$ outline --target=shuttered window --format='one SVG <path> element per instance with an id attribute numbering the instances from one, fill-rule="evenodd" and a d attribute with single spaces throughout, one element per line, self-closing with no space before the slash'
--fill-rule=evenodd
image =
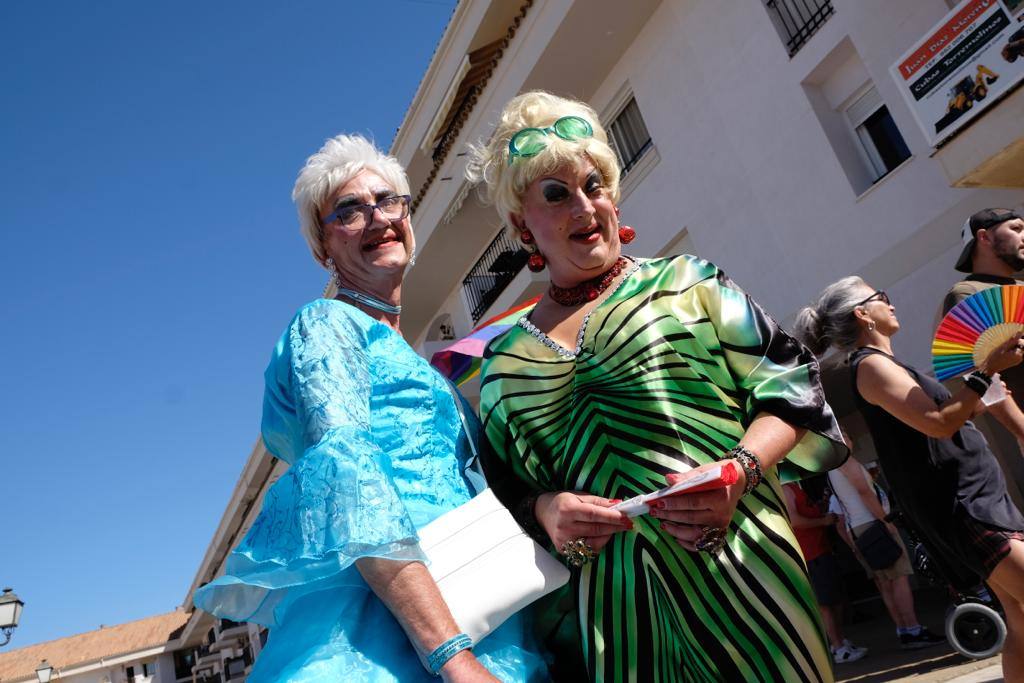
<path id="1" fill-rule="evenodd" d="M 652 140 L 634 97 L 630 97 L 627 103 L 607 128 L 613 147 L 618 155 L 623 177 L 629 172 L 652 145 Z"/>

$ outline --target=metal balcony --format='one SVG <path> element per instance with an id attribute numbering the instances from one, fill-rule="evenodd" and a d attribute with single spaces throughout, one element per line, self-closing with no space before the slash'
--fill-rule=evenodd
<path id="1" fill-rule="evenodd" d="M 827 20 L 835 12 L 830 0 L 766 0 L 765 4 L 780 31 L 790 56 L 794 55 Z"/>
<path id="2" fill-rule="evenodd" d="M 508 238 L 503 230 L 493 240 L 463 280 L 463 285 L 473 322 L 476 323 L 526 264 L 529 254 L 518 244 Z"/>

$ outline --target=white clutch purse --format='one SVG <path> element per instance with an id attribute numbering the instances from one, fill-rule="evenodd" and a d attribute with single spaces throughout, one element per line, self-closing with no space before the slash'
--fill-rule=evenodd
<path id="1" fill-rule="evenodd" d="M 541 597 L 566 584 L 570 576 L 569 570 L 528 536 L 488 488 L 470 501 L 443 515 L 419 530 L 420 546 L 430 561 L 428 568 L 459 627 L 477 643 L 515 613 Z"/>
<path id="2" fill-rule="evenodd" d="M 566 584 L 570 576 L 568 569 L 528 536 L 485 483 L 472 431 L 463 411 L 461 400 L 453 385 L 449 383 L 473 456 L 464 473 L 479 493 L 468 502 L 446 513 L 418 530 L 420 548 L 429 560 L 428 568 L 460 630 L 478 643 L 512 615 L 536 600 Z"/>

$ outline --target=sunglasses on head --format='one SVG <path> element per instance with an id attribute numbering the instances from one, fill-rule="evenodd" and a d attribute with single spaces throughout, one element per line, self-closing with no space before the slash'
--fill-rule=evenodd
<path id="1" fill-rule="evenodd" d="M 593 129 L 589 121 L 577 116 L 565 116 L 557 120 L 550 126 L 543 128 L 530 127 L 522 129 L 513 135 L 508 143 L 510 166 L 516 157 L 527 158 L 535 156 L 547 147 L 547 136 L 551 134 L 568 141 L 573 141 L 593 136 Z"/>
<path id="2" fill-rule="evenodd" d="M 884 290 L 876 290 L 874 293 L 856 304 L 855 307 L 863 306 L 873 301 L 881 301 L 887 305 L 891 305 L 890 299 Z"/>

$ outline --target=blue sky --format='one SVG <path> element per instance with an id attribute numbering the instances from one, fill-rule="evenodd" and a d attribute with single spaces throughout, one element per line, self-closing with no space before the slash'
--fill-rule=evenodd
<path id="1" fill-rule="evenodd" d="M 0 586 L 12 586 L 26 604 L 20 627 L 5 650 L 172 610 L 184 597 L 258 431 L 263 371 L 275 340 L 298 306 L 318 295 L 325 281 L 299 234 L 289 192 L 299 167 L 328 137 L 343 131 L 363 132 L 387 149 L 451 14 L 454 0 L 165 2 L 8 0 L 0 5 L 0 287 L 0 355 L 5 365 L 0 394 Z"/>

